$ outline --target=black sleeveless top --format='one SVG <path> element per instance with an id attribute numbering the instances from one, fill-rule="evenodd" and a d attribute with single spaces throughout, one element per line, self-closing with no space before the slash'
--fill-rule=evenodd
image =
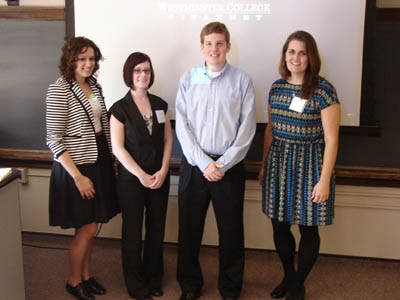
<path id="1" fill-rule="evenodd" d="M 168 103 L 159 97 L 148 93 L 153 117 L 152 133 L 151 136 L 148 129 L 147 129 L 145 121 L 138 108 L 134 102 L 130 90 L 125 97 L 114 103 L 110 109 L 110 113 L 125 126 L 125 148 L 142 169 L 148 174 L 152 174 L 161 169 L 164 149 L 164 142 L 165 122 L 159 122 L 158 115 L 162 110 L 165 116 L 168 108 Z M 124 169 L 128 172 L 126 169 L 120 166 L 119 170 Z"/>

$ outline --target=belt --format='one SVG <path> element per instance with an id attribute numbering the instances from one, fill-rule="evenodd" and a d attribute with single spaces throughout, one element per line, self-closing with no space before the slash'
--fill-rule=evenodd
<path id="1" fill-rule="evenodd" d="M 222 155 L 206 154 L 215 161 L 219 159 Z"/>
<path id="2" fill-rule="evenodd" d="M 96 136 L 100 136 L 103 135 L 103 131 L 100 131 L 95 133 Z"/>

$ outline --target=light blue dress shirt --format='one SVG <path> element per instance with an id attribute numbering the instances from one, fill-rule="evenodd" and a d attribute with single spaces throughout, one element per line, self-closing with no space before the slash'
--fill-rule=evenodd
<path id="1" fill-rule="evenodd" d="M 181 77 L 176 102 L 176 132 L 184 154 L 188 162 L 204 171 L 213 160 L 208 154 L 221 156 L 216 162 L 226 166 L 220 171 L 225 172 L 245 158 L 256 130 L 256 114 L 255 101 L 252 81 L 249 75 L 226 63 L 219 76 L 211 78 L 207 72 L 205 65 L 195 67 Z"/>

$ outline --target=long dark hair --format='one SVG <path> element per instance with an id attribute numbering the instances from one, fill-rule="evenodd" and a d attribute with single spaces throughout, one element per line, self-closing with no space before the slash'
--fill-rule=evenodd
<path id="1" fill-rule="evenodd" d="M 306 48 L 308 60 L 308 66 L 306 70 L 303 83 L 302 88 L 301 98 L 305 99 L 309 99 L 312 95 L 314 91 L 318 84 L 320 68 L 321 68 L 321 60 L 319 54 L 317 45 L 314 38 L 308 32 L 302 31 L 297 31 L 289 35 L 282 49 L 281 59 L 279 68 L 279 72 L 283 79 L 287 80 L 291 75 L 291 73 L 287 67 L 285 59 L 286 53 L 290 42 L 293 40 L 304 42 Z"/>

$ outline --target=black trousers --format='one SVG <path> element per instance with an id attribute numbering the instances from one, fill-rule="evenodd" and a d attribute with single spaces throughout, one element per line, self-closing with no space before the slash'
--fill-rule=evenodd
<path id="1" fill-rule="evenodd" d="M 169 175 L 167 176 L 163 185 L 160 189 L 154 190 L 145 188 L 136 177 L 130 174 L 121 174 L 121 171 L 118 177 L 118 193 L 122 215 L 122 262 L 125 281 L 128 291 L 131 296 L 140 296 L 147 295 L 150 288 L 161 288 L 162 284 L 163 270 L 163 246 L 170 181 Z M 142 253 L 142 231 L 144 214 L 145 216 L 145 229 L 146 231 L 144 243 L 143 254 Z"/>
<path id="2" fill-rule="evenodd" d="M 204 282 L 199 260 L 199 254 L 204 228 L 205 217 L 211 200 L 215 213 L 219 235 L 219 273 L 218 286 L 222 297 L 230 297 L 235 298 L 239 297 L 242 287 L 244 267 L 244 240 L 243 217 L 243 208 L 245 184 L 245 177 L 243 164 L 239 163 L 226 172 L 222 180 L 217 182 L 209 182 L 204 178 L 201 170 L 196 166 L 191 166 L 183 156 L 180 169 L 179 191 L 178 195 L 179 209 L 179 242 L 178 255 L 177 278 L 181 288 L 184 293 L 201 289 Z"/>

